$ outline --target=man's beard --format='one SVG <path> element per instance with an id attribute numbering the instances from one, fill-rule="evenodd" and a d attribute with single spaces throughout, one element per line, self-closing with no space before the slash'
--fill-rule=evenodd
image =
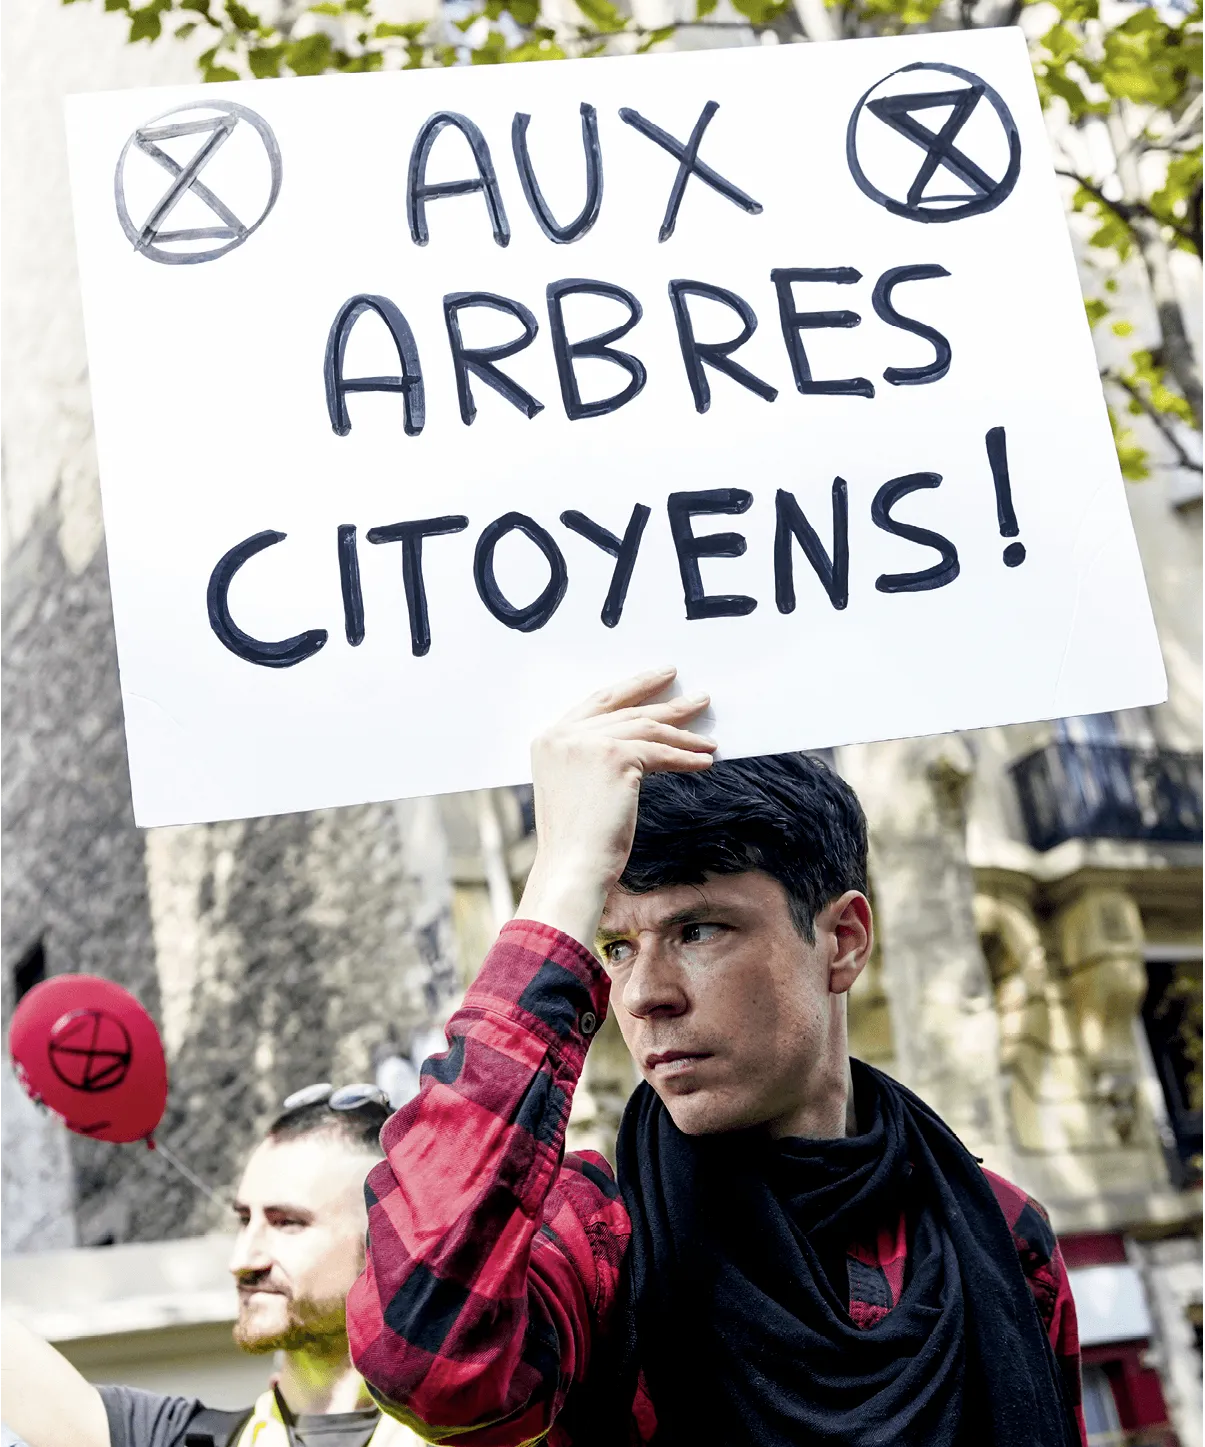
<path id="1" fill-rule="evenodd" d="M 254 1354 L 265 1354 L 279 1350 L 288 1351 L 306 1350 L 323 1355 L 339 1355 L 347 1352 L 345 1301 L 341 1298 L 319 1301 L 297 1300 L 281 1295 L 288 1313 L 284 1325 L 273 1330 L 258 1328 L 253 1324 L 253 1314 L 241 1298 L 238 1318 L 233 1329 L 234 1342 L 244 1351 Z"/>

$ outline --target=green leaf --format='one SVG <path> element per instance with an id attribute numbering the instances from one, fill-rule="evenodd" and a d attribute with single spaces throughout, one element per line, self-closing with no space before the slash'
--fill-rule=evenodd
<path id="1" fill-rule="evenodd" d="M 261 27 L 261 22 L 258 16 L 236 0 L 225 0 L 225 9 L 232 23 L 240 32 L 249 33 L 258 31 Z"/>
<path id="2" fill-rule="evenodd" d="M 482 45 L 471 50 L 470 60 L 472 65 L 501 63 L 506 47 L 505 37 L 498 31 L 491 30 Z"/>
<path id="3" fill-rule="evenodd" d="M 330 39 L 326 34 L 319 32 L 284 46 L 284 58 L 289 68 L 298 76 L 321 74 L 330 67 L 333 57 L 333 49 Z"/>
<path id="4" fill-rule="evenodd" d="M 151 0 L 139 10 L 128 12 L 130 20 L 129 43 L 135 43 L 144 39 L 152 41 L 158 39 L 162 31 L 161 13 L 170 7 L 171 0 Z"/>
<path id="5" fill-rule="evenodd" d="M 563 48 L 547 35 L 542 35 L 507 52 L 503 58 L 508 63 L 534 61 L 559 60 L 567 57 Z"/>
<path id="6" fill-rule="evenodd" d="M 1085 306 L 1090 326 L 1094 327 L 1108 314 L 1110 309 L 1104 301 L 1098 298 L 1085 298 Z"/>
<path id="7" fill-rule="evenodd" d="M 247 56 L 248 64 L 253 76 L 261 79 L 279 77 L 281 64 L 284 57 L 285 46 L 281 44 L 273 47 L 252 47 L 248 49 Z"/>
<path id="8" fill-rule="evenodd" d="M 202 66 L 202 78 L 205 83 L 214 83 L 239 80 L 240 76 L 237 72 L 227 67 L 219 66 Z"/>
<path id="9" fill-rule="evenodd" d="M 790 0 L 732 0 L 735 9 L 756 25 L 770 25 L 786 11 Z"/>
<path id="10" fill-rule="evenodd" d="M 423 34 L 428 22 L 422 21 L 409 23 L 399 24 L 383 22 L 378 23 L 373 32 L 373 36 L 378 39 L 399 38 L 410 40 L 416 40 Z"/>
<path id="11" fill-rule="evenodd" d="M 378 51 L 368 51 L 355 56 L 349 56 L 339 52 L 337 58 L 336 69 L 343 74 L 367 73 L 377 71 L 382 68 L 384 57 L 383 53 Z"/>
<path id="12" fill-rule="evenodd" d="M 625 29 L 626 21 L 611 0 L 576 0 L 577 7 L 596 29 L 605 33 L 614 33 Z"/>
<path id="13" fill-rule="evenodd" d="M 199 22 L 188 22 L 178 27 L 173 33 L 176 39 L 181 40 L 185 39 L 197 29 Z M 66 1 L 70 4 L 70 0 Z"/>
<path id="14" fill-rule="evenodd" d="M 1146 451 L 1134 440 L 1134 435 L 1132 431 L 1119 425 L 1114 409 L 1110 406 L 1107 410 L 1122 474 L 1127 481 L 1141 481 L 1149 476 Z"/>
<path id="15" fill-rule="evenodd" d="M 648 34 L 639 46 L 636 53 L 641 54 L 647 53 L 653 46 L 671 38 L 676 34 L 677 26 L 671 25 L 656 29 Z"/>
<path id="16" fill-rule="evenodd" d="M 716 9 L 719 0 L 697 0 L 696 7 L 696 20 L 702 20 Z"/>
<path id="17" fill-rule="evenodd" d="M 1120 338 L 1127 337 L 1133 333 L 1134 329 L 1133 323 L 1127 320 L 1119 320 L 1111 324 L 1112 333 Z"/>

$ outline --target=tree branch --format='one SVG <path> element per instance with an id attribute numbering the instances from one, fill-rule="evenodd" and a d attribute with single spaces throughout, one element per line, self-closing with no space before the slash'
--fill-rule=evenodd
<path id="1" fill-rule="evenodd" d="M 1098 185 L 1073 170 L 1056 168 L 1056 174 L 1074 181 L 1101 205 L 1113 213 L 1132 231 L 1134 219 L 1140 217 L 1170 230 L 1181 239 L 1196 247 L 1197 239 L 1194 233 L 1174 221 L 1156 214 L 1145 203 L 1112 200 L 1105 196 Z"/>
<path id="2" fill-rule="evenodd" d="M 1201 470 L 1201 463 L 1193 459 L 1178 439 L 1166 417 L 1156 409 L 1135 384 L 1115 371 L 1106 370 L 1101 373 L 1102 380 L 1116 385 L 1128 394 L 1152 423 L 1176 456 L 1176 466 L 1194 472 Z"/>

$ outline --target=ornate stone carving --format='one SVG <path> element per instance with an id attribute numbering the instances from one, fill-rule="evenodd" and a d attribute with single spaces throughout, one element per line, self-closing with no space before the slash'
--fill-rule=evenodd
<path id="1" fill-rule="evenodd" d="M 1093 888 L 1083 891 L 1061 910 L 1056 921 L 1068 1000 L 1072 1011 L 1079 1049 L 1089 1070 L 1096 1099 L 1108 1107 L 1117 1136 L 1125 1143 L 1133 1133 L 1138 1111 L 1140 1067 L 1134 1043 L 1134 1024 L 1147 988 L 1143 951 L 1143 926 L 1137 905 L 1127 893 L 1114 889 Z"/>

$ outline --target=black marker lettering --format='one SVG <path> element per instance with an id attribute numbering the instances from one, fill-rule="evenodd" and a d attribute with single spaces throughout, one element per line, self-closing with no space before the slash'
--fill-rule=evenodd
<path id="1" fill-rule="evenodd" d="M 531 117 L 523 113 L 516 113 L 512 124 L 512 147 L 522 187 L 530 208 L 544 234 L 555 243 L 566 244 L 576 241 L 591 229 L 598 217 L 603 193 L 603 177 L 596 109 L 583 102 L 580 107 L 583 148 L 586 159 L 587 187 L 586 199 L 581 211 L 573 221 L 562 227 L 555 220 L 543 196 L 532 167 L 526 136 Z"/>
<path id="2" fill-rule="evenodd" d="M 566 415 L 572 421 L 611 413 L 637 396 L 646 384 L 647 372 L 639 358 L 610 346 L 631 331 L 642 317 L 642 308 L 635 296 L 619 286 L 599 281 L 571 278 L 549 284 L 546 291 L 555 358 Z M 589 294 L 610 297 L 624 304 L 630 313 L 628 319 L 617 327 L 579 342 L 571 343 L 567 341 L 562 306 L 563 297 L 575 294 Z M 574 365 L 575 360 L 583 357 L 605 360 L 621 367 L 628 373 L 630 381 L 622 391 L 602 400 L 586 403 L 582 401 Z"/>
<path id="3" fill-rule="evenodd" d="M 792 614 L 796 605 L 793 570 L 792 539 L 798 542 L 824 588 L 833 607 L 842 611 L 848 604 L 848 571 L 849 567 L 847 483 L 838 476 L 832 484 L 833 550 L 831 558 L 792 494 L 780 489 L 776 495 L 776 528 L 774 550 L 775 589 L 777 608 L 784 614 Z"/>
<path id="4" fill-rule="evenodd" d="M 871 517 L 876 526 L 891 534 L 934 549 L 941 555 L 941 561 L 927 569 L 916 573 L 881 575 L 876 581 L 876 590 L 886 593 L 926 591 L 942 587 L 954 581 L 960 572 L 957 550 L 948 539 L 932 531 L 899 521 L 891 516 L 891 509 L 902 498 L 917 490 L 937 488 L 943 479 L 940 474 L 923 472 L 905 475 L 891 480 L 880 489 L 872 502 Z"/>
<path id="5" fill-rule="evenodd" d="M 364 613 L 355 525 L 339 525 L 337 531 L 337 543 L 346 639 L 350 646 L 358 646 L 364 639 Z"/>
<path id="6" fill-rule="evenodd" d="M 861 323 L 860 314 L 850 311 L 799 312 L 796 308 L 792 287 L 795 282 L 822 282 L 849 284 L 859 281 L 862 275 L 852 267 L 830 268 L 792 268 L 771 270 L 771 279 L 777 291 L 781 328 L 791 363 L 798 391 L 804 394 L 875 396 L 873 384 L 864 377 L 814 381 L 800 334 L 802 330 L 855 327 Z"/>
<path id="7" fill-rule="evenodd" d="M 409 162 L 407 195 L 407 212 L 410 231 L 415 245 L 427 245 L 429 238 L 426 207 L 427 200 L 483 192 L 495 243 L 504 247 L 510 242 L 510 231 L 488 145 L 479 128 L 467 116 L 451 111 L 433 114 L 424 124 L 416 137 Z M 430 152 L 440 133 L 449 126 L 459 130 L 470 146 L 478 173 L 475 177 L 451 182 L 429 183 L 425 179 Z"/>
<path id="8" fill-rule="evenodd" d="M 417 346 L 410 327 L 401 311 L 386 297 L 375 295 L 357 295 L 348 300 L 339 311 L 329 333 L 324 360 L 324 378 L 328 412 L 333 430 L 340 436 L 346 436 L 352 428 L 345 397 L 351 392 L 399 392 L 403 394 L 405 434 L 411 437 L 420 434 L 425 424 L 425 393 Z M 372 311 L 384 321 L 390 332 L 401 362 L 401 376 L 345 379 L 343 372 L 346 347 L 352 328 L 365 311 Z"/>
<path id="9" fill-rule="evenodd" d="M 1004 427 L 992 427 L 985 436 L 985 443 L 992 473 L 997 505 L 998 526 L 1001 536 L 1007 538 L 1018 538 L 1019 528 L 1012 500 L 1010 475 L 1007 454 L 1006 434 Z M 1027 555 L 1024 544 L 1018 541 L 1008 544 L 1003 551 L 1003 560 L 1008 567 L 1013 568 L 1023 563 Z"/>
<path id="10" fill-rule="evenodd" d="M 881 275 L 875 287 L 872 300 L 876 314 L 890 325 L 924 338 L 934 347 L 935 359 L 923 366 L 906 368 L 888 367 L 883 374 L 886 381 L 893 385 L 915 385 L 938 381 L 946 375 L 951 363 L 952 351 L 948 340 L 933 327 L 901 314 L 894 307 L 892 293 L 895 286 L 903 282 L 949 276 L 947 269 L 935 264 L 894 267 Z"/>
<path id="11" fill-rule="evenodd" d="M 446 295 L 443 302 L 445 318 L 455 368 L 457 391 L 462 421 L 469 426 L 476 416 L 476 406 L 472 394 L 469 373 L 473 373 L 531 420 L 545 406 L 494 364 L 515 354 L 530 345 L 538 331 L 538 323 L 530 310 L 517 301 L 485 292 L 462 292 Z M 473 349 L 464 347 L 460 326 L 459 311 L 467 307 L 485 307 L 515 316 L 523 328 L 523 335 L 513 341 L 493 346 Z"/>
<path id="12" fill-rule="evenodd" d="M 640 542 L 651 511 L 643 504 L 635 504 L 628 526 L 622 540 L 577 510 L 569 510 L 561 514 L 560 521 L 617 560 L 601 614 L 601 620 L 606 627 L 614 628 L 620 620 Z"/>
<path id="13" fill-rule="evenodd" d="M 778 390 L 757 377 L 731 358 L 731 354 L 747 342 L 757 328 L 757 318 L 748 302 L 734 292 L 704 283 L 677 279 L 669 281 L 669 289 L 681 350 L 696 409 L 701 414 L 709 409 L 711 398 L 710 387 L 703 364 L 711 365 L 766 401 L 774 401 Z M 715 301 L 735 311 L 742 321 L 742 331 L 734 340 L 721 343 L 701 343 L 696 339 L 687 301 L 688 296 L 697 296 Z"/>
<path id="14" fill-rule="evenodd" d="M 279 668 L 291 667 L 317 653 L 326 643 L 329 634 L 323 629 L 315 629 L 278 641 L 267 641 L 254 638 L 243 631 L 234 623 L 229 610 L 228 593 L 235 575 L 248 560 L 265 549 L 284 540 L 287 535 L 280 531 L 266 530 L 252 536 L 230 549 L 220 560 L 210 576 L 207 592 L 207 608 L 211 628 L 223 645 L 244 660 L 266 667 Z"/>
<path id="15" fill-rule="evenodd" d="M 679 168 L 673 184 L 658 239 L 663 243 L 673 234 L 679 209 L 688 179 L 693 174 L 749 214 L 756 215 L 763 211 L 762 205 L 704 163 L 698 160 L 698 151 L 704 132 L 719 107 L 717 102 L 709 101 L 705 105 L 686 145 L 630 108 L 621 108 L 619 113 L 622 120 L 667 151 L 679 161 Z"/>
<path id="16" fill-rule="evenodd" d="M 424 656 L 429 652 L 431 640 L 425 585 L 422 567 L 422 544 L 424 538 L 459 533 L 468 527 L 469 519 L 461 514 L 400 523 L 370 529 L 366 535 L 370 545 L 402 541 L 403 580 L 407 605 L 413 656 Z"/>
<path id="17" fill-rule="evenodd" d="M 677 554 L 688 620 L 747 615 L 757 607 L 757 600 L 744 595 L 707 595 L 704 590 L 699 568 L 699 559 L 707 557 L 740 557 L 747 551 L 747 540 L 738 533 L 721 533 L 698 537 L 693 533 L 692 520 L 695 515 L 739 515 L 747 511 L 752 504 L 752 494 L 745 490 L 724 488 L 670 494 L 666 502 L 671 531 Z"/>
<path id="18" fill-rule="evenodd" d="M 567 570 L 563 554 L 549 533 L 531 518 L 518 512 L 511 512 L 489 524 L 482 533 L 475 552 L 474 577 L 479 596 L 492 615 L 507 626 L 522 632 L 531 632 L 543 627 L 555 613 L 567 589 Z M 506 599 L 496 581 L 493 562 L 495 550 L 502 537 L 516 529 L 530 539 L 544 555 L 550 570 L 550 580 L 537 598 L 525 607 L 516 607 Z"/>

